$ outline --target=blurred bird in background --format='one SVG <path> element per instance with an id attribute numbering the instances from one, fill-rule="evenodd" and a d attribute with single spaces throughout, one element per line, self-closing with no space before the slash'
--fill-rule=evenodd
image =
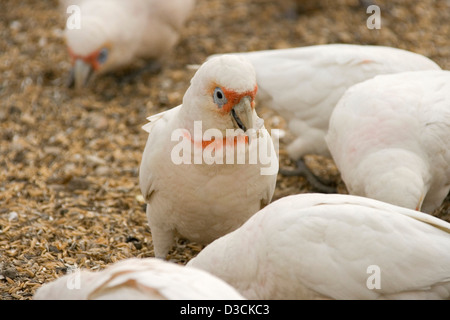
<path id="1" fill-rule="evenodd" d="M 79 14 L 79 27 L 66 24 L 65 37 L 72 65 L 69 81 L 69 85 L 78 88 L 85 86 L 93 74 L 102 74 L 130 66 L 139 59 L 151 60 L 155 63 L 148 65 L 154 68 L 163 56 L 169 52 L 177 43 L 181 32 L 195 5 L 195 0 L 61 0 L 60 4 L 66 15 L 66 9 L 75 4 L 77 9 L 71 14 Z"/>

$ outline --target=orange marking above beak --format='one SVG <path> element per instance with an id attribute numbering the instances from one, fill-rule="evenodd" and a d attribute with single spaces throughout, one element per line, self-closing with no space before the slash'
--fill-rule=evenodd
<path id="1" fill-rule="evenodd" d="M 101 67 L 97 59 L 101 49 L 99 49 L 86 56 L 83 56 L 75 54 L 71 49 L 72 48 L 68 48 L 69 54 L 70 55 L 72 64 L 78 59 L 80 59 L 84 61 L 88 64 L 92 66 L 93 70 L 97 70 Z"/>
<path id="2" fill-rule="evenodd" d="M 251 98 L 251 107 L 255 109 L 255 101 L 254 101 L 258 88 L 256 84 L 254 88 L 254 89 L 239 93 L 233 90 L 226 88 L 221 87 L 226 97 L 227 101 L 227 102 L 221 109 L 221 111 L 225 114 L 231 112 L 231 110 L 235 105 L 239 103 L 242 98 L 247 97 L 247 96 Z M 210 91 L 212 95 L 216 87 L 220 87 L 220 86 L 216 84 L 215 83 Z"/>

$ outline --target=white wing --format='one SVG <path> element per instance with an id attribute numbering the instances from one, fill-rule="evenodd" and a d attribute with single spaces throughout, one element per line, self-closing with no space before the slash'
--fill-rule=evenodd
<path id="1" fill-rule="evenodd" d="M 169 111 L 168 109 L 167 111 L 161 112 L 157 114 L 155 114 L 146 118 L 146 119 L 150 122 L 142 126 L 142 129 L 147 132 L 150 133 L 152 128 L 157 120 L 158 120 L 164 117 L 164 116 L 168 116 L 167 112 Z M 181 106 L 179 106 L 171 109 L 170 110 L 175 110 Z"/>
<path id="2" fill-rule="evenodd" d="M 150 169 L 150 165 L 153 164 L 154 160 L 158 155 L 159 152 L 165 148 L 164 144 L 166 140 L 165 138 L 170 139 L 170 129 L 168 130 L 169 134 L 164 133 L 167 129 L 168 123 L 175 118 L 181 107 L 180 105 L 171 109 L 148 117 L 147 120 L 150 121 L 141 128 L 150 134 L 149 135 L 143 155 L 140 168 L 140 173 L 139 177 L 141 191 L 146 198 L 155 190 L 152 188 L 153 180 L 153 174 Z"/>

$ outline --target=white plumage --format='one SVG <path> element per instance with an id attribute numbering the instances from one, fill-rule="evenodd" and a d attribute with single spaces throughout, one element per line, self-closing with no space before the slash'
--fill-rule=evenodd
<path id="1" fill-rule="evenodd" d="M 424 56 L 411 52 L 395 48 L 380 46 L 341 44 L 322 45 L 294 48 L 238 53 L 251 61 L 255 68 L 259 89 L 257 97 L 260 104 L 270 107 L 288 121 L 288 128 L 295 138 L 286 148 L 291 159 L 298 160 L 306 154 L 330 155 L 325 141 L 330 115 L 342 94 L 352 85 L 381 74 L 395 73 L 405 71 L 440 69 L 438 65 Z"/>
<path id="2" fill-rule="evenodd" d="M 256 82 L 254 70 L 251 64 L 243 58 L 225 55 L 205 62 L 192 78 L 191 83 L 183 98 L 183 104 L 166 112 L 149 117 L 150 123 L 144 126 L 149 135 L 142 158 L 139 177 L 141 190 L 147 202 L 147 213 L 156 257 L 164 258 L 172 246 L 175 233 L 196 242 L 206 244 L 242 225 L 249 217 L 270 202 L 275 188 L 278 166 L 278 159 L 270 136 L 254 109 L 254 99 L 256 92 Z M 249 156 L 261 152 L 268 155 L 268 159 L 258 156 L 257 161 L 251 162 Z M 214 128 L 220 136 L 206 137 L 206 133 Z M 208 154 L 212 147 L 216 148 L 214 162 Z M 238 161 L 237 156 L 246 156 L 244 163 Z M 230 138 L 230 142 L 222 141 L 222 136 Z M 234 151 L 234 158 L 227 155 L 229 151 Z M 194 159 L 200 154 L 199 162 Z M 178 135 L 180 128 L 183 134 Z"/>
<path id="3" fill-rule="evenodd" d="M 79 14 L 79 28 L 69 23 L 65 31 L 65 37 L 74 67 L 73 74 L 76 87 L 83 86 L 92 72 L 99 74 L 119 69 L 130 65 L 140 58 L 158 60 L 170 51 L 179 40 L 180 34 L 195 5 L 195 0 L 62 0 L 61 4 L 69 21 L 76 21 L 74 14 Z M 80 11 L 74 11 L 70 17 L 65 11 L 71 5 L 77 5 Z"/>
<path id="4" fill-rule="evenodd" d="M 242 227 L 210 244 L 186 265 L 203 269 L 221 278 L 234 287 L 247 299 L 450 299 L 450 224 L 427 214 L 362 197 L 338 194 L 300 194 L 283 198 L 272 203 L 251 217 Z"/>
<path id="5" fill-rule="evenodd" d="M 336 106 L 330 121 L 330 130 L 327 136 L 327 142 L 335 162 L 350 193 L 363 196 L 430 213 L 441 205 L 450 190 L 450 71 L 421 71 L 379 76 L 350 88 Z"/>
<path id="6" fill-rule="evenodd" d="M 189 268 L 159 259 L 149 258 L 144 259 L 130 258 L 116 263 L 101 271 L 79 270 L 59 278 L 52 282 L 44 284 L 38 289 L 33 297 L 34 300 L 207 300 L 226 299 L 239 300 L 244 298 L 236 290 L 221 280 L 199 269 Z"/>

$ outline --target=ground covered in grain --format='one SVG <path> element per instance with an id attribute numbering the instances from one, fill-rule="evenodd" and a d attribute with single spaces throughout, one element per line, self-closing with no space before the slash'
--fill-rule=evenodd
<path id="1" fill-rule="evenodd" d="M 212 53 L 284 48 L 329 43 L 348 43 L 386 45 L 410 50 L 427 56 L 446 69 L 450 69 L 450 0 L 409 1 L 405 0 L 374 1 L 381 9 L 382 24 L 380 30 L 369 30 L 366 25 L 368 1 L 348 0 L 327 1 L 219 0 L 198 0 L 196 11 L 189 21 L 177 47 L 163 62 L 163 69 L 158 73 L 143 73 L 128 80 L 123 73 L 100 77 L 81 93 L 65 87 L 70 65 L 62 34 L 66 17 L 58 9 L 56 0 L 1 0 L 0 8 L 0 299 L 30 299 L 38 287 L 76 268 L 102 269 L 109 264 L 128 257 L 153 257 L 151 237 L 138 184 L 138 169 L 147 134 L 141 128 L 147 116 L 180 104 L 194 71 L 186 66 L 201 63 Z M 311 155 L 307 157 L 307 164 L 318 174 L 338 186 L 339 193 L 346 193 L 332 160 Z M 314 191 L 302 177 L 279 176 L 274 199 L 291 194 Z M 202 247 L 179 239 L 178 246 L 170 254 L 170 260 L 183 264 L 195 255 Z M 283 121 L 259 104 L 260 111 L 268 128 L 283 128 Z M 434 215 L 450 221 L 449 198 Z M 282 167 L 292 166 L 284 151 L 285 141 L 281 141 L 280 160 Z"/>

